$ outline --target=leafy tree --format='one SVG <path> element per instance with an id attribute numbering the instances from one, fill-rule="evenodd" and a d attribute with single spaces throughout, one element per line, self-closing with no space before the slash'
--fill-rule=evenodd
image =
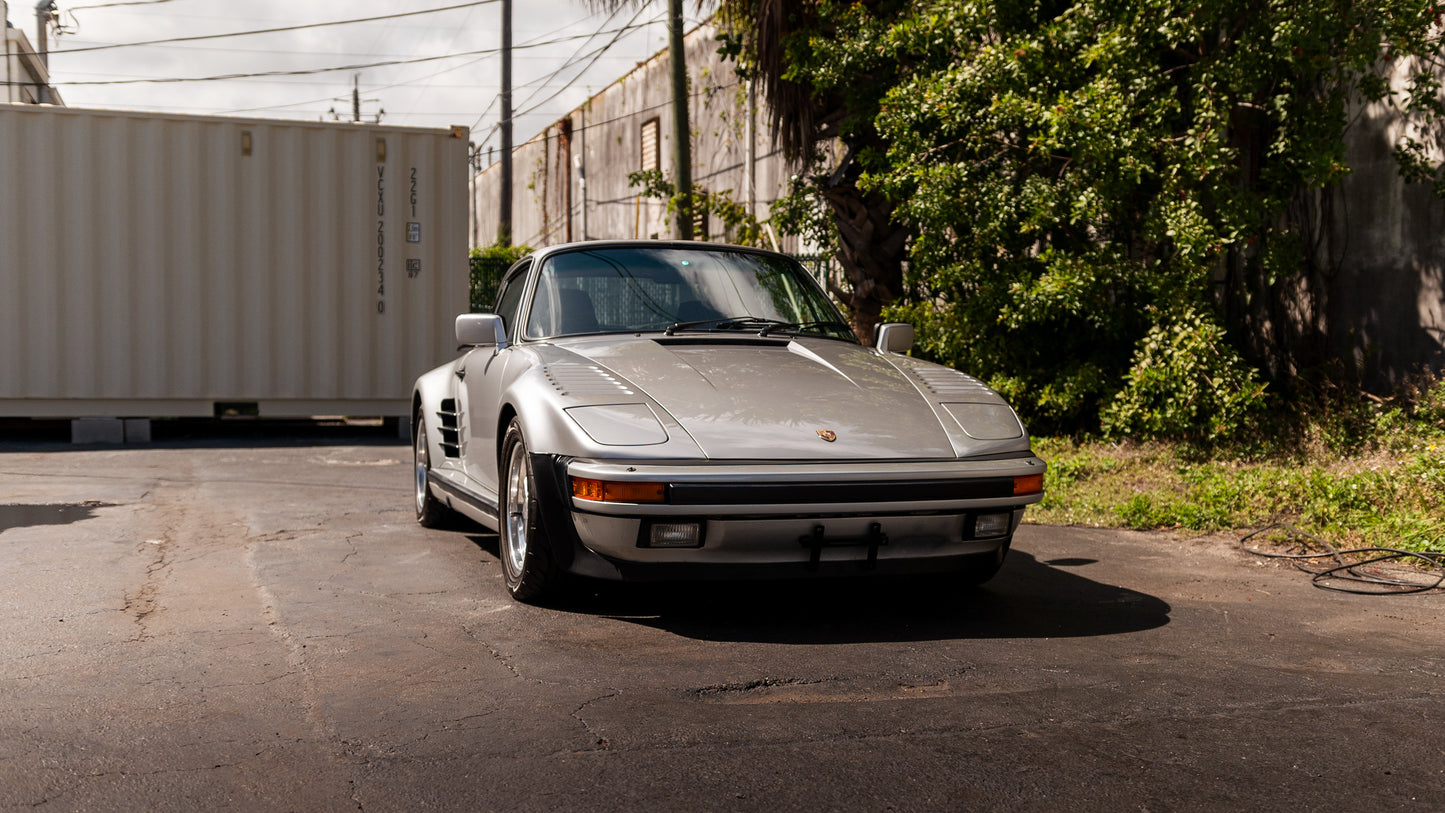
<path id="1" fill-rule="evenodd" d="M 720 220 L 723 225 L 723 231 L 729 243 L 746 246 L 765 247 L 764 230 L 766 221 L 759 221 L 746 206 L 733 199 L 731 190 L 708 191 L 695 186 L 690 201 L 694 212 L 704 212 Z M 682 196 L 678 195 L 671 179 L 659 170 L 645 170 L 629 174 L 629 184 L 647 197 L 661 199 L 667 202 L 669 216 L 675 216 Z"/>
<path id="2" fill-rule="evenodd" d="M 997 0 L 989 3 L 726 0 L 722 10 L 732 52 L 763 84 L 785 149 L 811 163 L 792 202 L 800 228 L 808 219 L 807 196 L 828 202 L 860 332 L 878 319 L 883 305 L 919 324 L 925 352 L 980 373 L 1024 408 L 1039 429 L 1097 428 L 1105 406 L 1121 397 L 1110 426 L 1159 434 L 1215 434 L 1218 415 L 1182 406 L 1163 378 L 1135 365 L 1152 365 L 1184 380 L 1233 382 L 1235 395 L 1223 401 L 1241 422 L 1258 399 L 1253 377 L 1224 336 L 1279 380 L 1309 361 L 1290 308 L 1310 270 L 1311 202 L 1347 174 L 1342 137 L 1353 100 L 1390 103 L 1415 120 L 1417 133 L 1436 133 L 1445 110 L 1436 79 L 1441 11 L 1432 0 Z M 1445 185 L 1429 144 L 1418 138 L 1398 145 L 1403 166 L 1413 179 Z M 1387 70 L 1408 67 L 1404 91 L 1392 88 Z M 904 256 L 911 261 L 906 283 L 898 269 Z M 1175 415 L 1161 423 L 1150 409 Z"/>
<path id="3" fill-rule="evenodd" d="M 788 197 L 775 206 L 772 221 L 792 233 L 804 233 L 835 251 L 849 288 L 832 292 L 850 308 L 855 334 L 868 343 L 885 307 L 903 294 L 903 267 L 912 226 L 895 218 L 896 200 L 881 191 L 860 187 L 859 179 L 887 149 L 876 122 L 884 92 L 900 83 L 906 64 L 865 46 L 887 32 L 887 22 L 906 13 L 908 4 L 897 0 L 720 0 L 717 16 L 726 53 L 736 60 L 742 74 L 754 80 L 765 98 L 773 131 L 786 157 L 802 166 Z M 856 47 L 839 47 L 850 40 Z"/>

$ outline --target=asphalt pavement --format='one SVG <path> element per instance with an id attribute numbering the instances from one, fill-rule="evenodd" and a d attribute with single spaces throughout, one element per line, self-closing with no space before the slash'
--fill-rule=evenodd
<path id="1" fill-rule="evenodd" d="M 426 531 L 412 521 L 409 448 L 384 432 L 343 428 L 305 433 L 202 434 L 138 446 L 84 448 L 7 436 L 0 451 L 0 810 L 1027 810 L 1445 810 L 1445 595 L 1364 597 L 1320 590 L 1292 568 L 1241 553 L 1232 534 L 1207 538 L 1025 525 L 1001 574 L 978 591 L 929 580 L 586 587 L 558 608 L 520 606 L 505 595 L 495 537 L 474 527 Z"/>

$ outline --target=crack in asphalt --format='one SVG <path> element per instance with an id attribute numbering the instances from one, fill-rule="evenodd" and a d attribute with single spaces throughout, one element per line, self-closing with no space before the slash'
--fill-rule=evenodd
<path id="1" fill-rule="evenodd" d="M 488 654 L 510 672 L 514 678 L 540 683 L 541 682 L 524 677 L 516 667 L 511 663 L 511 659 L 495 648 L 473 635 L 476 640 L 486 646 Z M 472 635 L 471 631 L 467 630 L 468 634 Z"/>
<path id="2" fill-rule="evenodd" d="M 444 657 L 448 655 L 448 651 L 431 645 L 425 641 L 430 637 L 427 633 L 423 632 L 419 638 L 408 638 L 407 641 L 414 645 Z"/>
<path id="3" fill-rule="evenodd" d="M 364 535 L 359 531 L 346 535 L 343 541 L 349 546 L 350 551 L 341 558 L 339 564 L 344 566 L 354 556 L 358 555 L 359 551 L 354 541 Z"/>
<path id="4" fill-rule="evenodd" d="M 254 688 L 264 686 L 299 675 L 301 673 L 293 670 L 284 672 L 264 680 L 243 682 L 206 684 L 200 687 L 200 692 L 238 688 Z"/>
<path id="5" fill-rule="evenodd" d="M 961 665 L 956 668 L 927 674 L 911 673 L 886 673 L 874 676 L 858 675 L 853 676 L 831 675 L 811 677 L 781 677 L 769 676 L 747 681 L 712 684 L 687 690 L 687 694 L 697 700 L 720 699 L 794 687 L 837 686 L 856 686 L 855 692 L 860 699 L 878 693 L 891 693 L 894 698 L 919 697 L 948 693 L 954 690 L 951 681 L 965 676 L 972 667 Z"/>
<path id="6" fill-rule="evenodd" d="M 143 642 L 151 639 L 148 621 L 150 617 L 160 609 L 159 598 L 161 583 L 169 573 L 170 567 L 171 535 L 169 531 L 159 540 L 148 540 L 139 544 L 136 549 L 138 553 L 144 554 L 151 550 L 155 551 L 146 567 L 146 580 L 135 593 L 125 592 L 122 611 L 132 616 L 138 629 L 137 635 L 128 642 Z"/>
<path id="7" fill-rule="evenodd" d="M 65 787 L 56 789 L 42 798 L 25 803 L 29 808 L 40 808 L 56 803 L 78 791 L 91 780 L 110 778 L 146 777 L 197 774 L 236 766 L 242 763 L 219 763 L 208 767 L 163 769 L 151 771 L 94 771 L 81 774 L 75 774 L 75 778 Z"/>
<path id="8" fill-rule="evenodd" d="M 244 546 L 244 560 L 252 586 L 260 599 L 262 619 L 266 622 L 266 629 L 278 638 L 287 650 L 287 661 L 291 668 L 291 673 L 300 675 L 302 685 L 299 699 L 304 711 L 307 722 L 323 741 L 340 742 L 340 738 L 322 712 L 315 678 L 305 657 L 306 644 L 299 641 L 282 623 L 276 608 L 279 603 L 278 599 L 262 579 L 255 556 L 258 542 L 252 541 Z"/>
<path id="9" fill-rule="evenodd" d="M 748 692 L 784 686 L 816 685 L 831 682 L 840 682 L 847 679 L 838 677 L 802 678 L 787 678 L 766 677 L 750 681 L 716 684 L 692 689 L 688 692 L 698 698 L 741 692 Z"/>
<path id="10" fill-rule="evenodd" d="M 284 529 L 282 530 L 251 537 L 255 542 L 275 542 L 296 541 L 308 536 L 313 536 L 318 535 L 323 532 L 320 530 L 300 530 Z"/>
<path id="11" fill-rule="evenodd" d="M 485 719 L 496 715 L 501 709 L 493 709 L 484 713 L 478 713 L 466 715 L 462 717 L 452 719 L 443 724 L 443 730 L 456 727 L 459 728 L 461 724 L 474 720 Z"/>
<path id="12" fill-rule="evenodd" d="M 571 753 L 584 753 L 610 750 L 611 744 L 609 739 L 592 726 L 582 714 L 592 705 L 621 695 L 621 690 L 613 689 L 606 694 L 595 697 L 583 703 L 570 713 L 571 717 L 577 720 L 594 743 L 593 748 L 574 749 Z"/>
<path id="13" fill-rule="evenodd" d="M 498 649 L 469 625 L 463 623 L 461 627 L 468 637 L 485 649 L 489 655 L 506 669 L 515 678 L 537 685 L 545 686 L 558 685 L 554 683 L 523 675 L 513 664 L 513 658 Z"/>
<path id="14" fill-rule="evenodd" d="M 17 663 L 34 658 L 43 658 L 61 654 L 67 650 L 66 646 L 51 650 L 34 652 L 22 655 L 0 658 L 0 662 L 7 663 Z"/>

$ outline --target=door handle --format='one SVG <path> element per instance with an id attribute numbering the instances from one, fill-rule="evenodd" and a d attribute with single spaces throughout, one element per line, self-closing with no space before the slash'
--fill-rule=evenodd
<path id="1" fill-rule="evenodd" d="M 455 376 L 460 380 L 464 380 L 466 376 L 466 371 L 465 367 L 458 366 L 455 371 Z"/>

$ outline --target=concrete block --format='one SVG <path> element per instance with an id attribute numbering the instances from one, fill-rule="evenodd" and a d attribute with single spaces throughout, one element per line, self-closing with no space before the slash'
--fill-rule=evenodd
<path id="1" fill-rule="evenodd" d="M 76 444 L 121 444 L 125 442 L 125 431 L 124 422 L 117 418 L 80 418 L 71 421 L 71 443 Z"/>
<path id="2" fill-rule="evenodd" d="M 124 439 L 126 443 L 151 443 L 151 423 L 149 419 L 143 418 L 124 419 Z"/>

